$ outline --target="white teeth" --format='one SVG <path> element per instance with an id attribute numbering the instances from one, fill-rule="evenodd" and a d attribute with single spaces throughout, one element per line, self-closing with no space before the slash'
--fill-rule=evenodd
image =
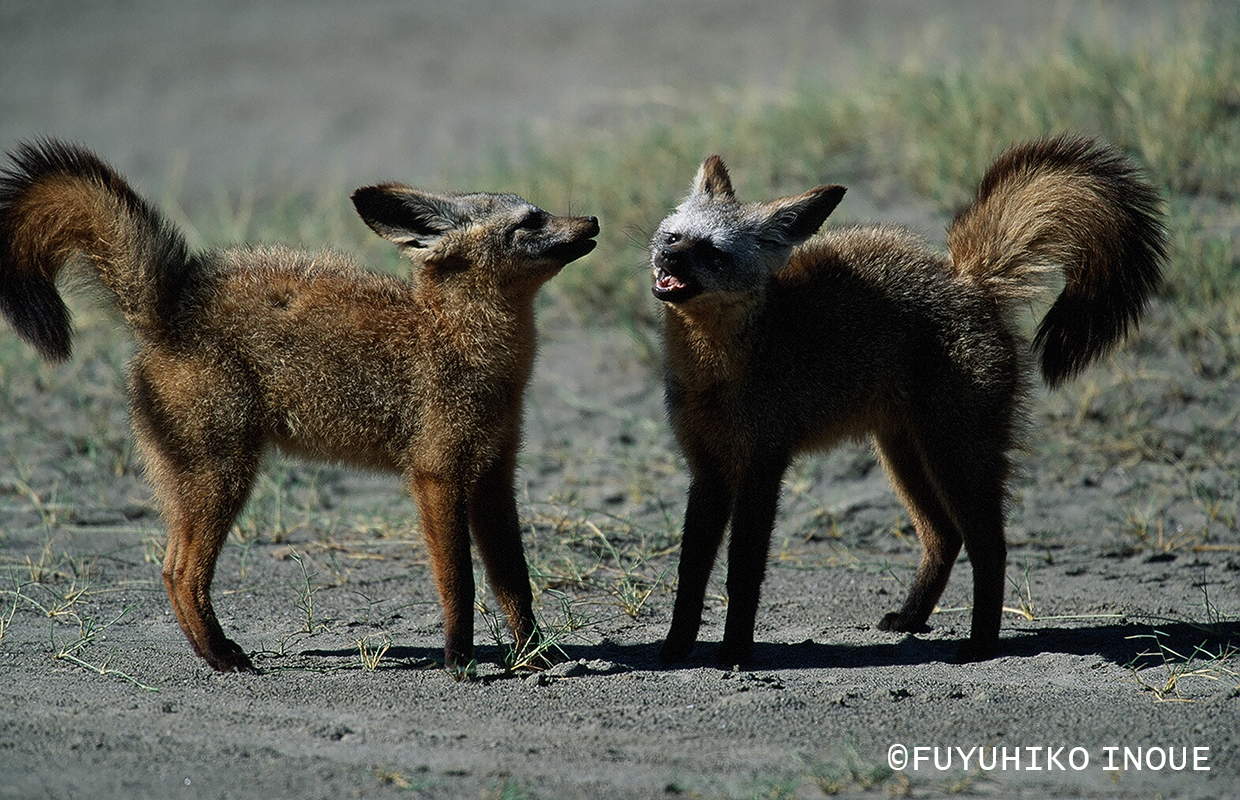
<path id="1" fill-rule="evenodd" d="M 655 286 L 662 291 L 670 291 L 685 288 L 685 284 L 674 276 L 664 270 L 660 269 L 656 277 Z"/>

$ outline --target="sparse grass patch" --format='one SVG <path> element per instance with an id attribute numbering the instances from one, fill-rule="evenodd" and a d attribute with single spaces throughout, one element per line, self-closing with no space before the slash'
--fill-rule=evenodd
<path id="1" fill-rule="evenodd" d="M 511 779 L 507 779 L 493 786 L 483 794 L 484 800 L 537 800 L 538 795 L 528 788 Z"/>
<path id="2" fill-rule="evenodd" d="M 126 606 L 115 618 L 101 624 L 92 617 L 79 617 L 78 637 L 70 641 L 58 641 L 53 626 L 51 637 L 53 653 L 53 658 L 70 662 L 102 676 L 114 676 L 129 682 L 145 691 L 158 692 L 159 688 L 142 682 L 128 673 L 110 666 L 115 651 L 111 652 L 98 662 L 87 661 L 83 656 L 85 650 L 102 638 L 106 630 L 116 623 L 132 610 L 132 606 Z"/>
<path id="3" fill-rule="evenodd" d="M 390 648 L 391 644 L 390 639 L 386 633 L 368 634 L 355 640 L 359 653 L 359 659 L 364 670 L 373 671 L 377 669 L 384 656 Z"/>
<path id="4" fill-rule="evenodd" d="M 1004 611 L 1018 614 L 1028 620 L 1034 620 L 1038 619 L 1033 600 L 1028 559 L 1026 557 L 1023 572 L 1023 587 L 1009 576 L 1008 580 L 1016 590 L 1020 600 L 1018 609 L 1003 607 Z"/>
<path id="5" fill-rule="evenodd" d="M 1181 689 L 1183 684 L 1193 679 L 1222 682 L 1234 688 L 1240 688 L 1240 673 L 1236 662 L 1237 648 L 1229 643 L 1212 645 L 1207 642 L 1194 646 L 1185 656 L 1166 643 L 1166 634 L 1156 629 L 1150 633 L 1131 638 L 1143 638 L 1151 640 L 1155 648 L 1138 654 L 1128 666 L 1133 674 L 1133 679 L 1142 690 L 1153 693 L 1158 701 L 1192 701 Z M 1151 668 L 1148 663 L 1153 659 L 1158 660 L 1158 668 Z"/>
<path id="6" fill-rule="evenodd" d="M 3 640 L 10 627 L 22 600 L 26 599 L 22 593 L 23 586 L 16 572 L 10 569 L 9 574 L 12 588 L 0 591 L 0 598 L 10 598 L 6 604 L 0 599 L 0 642 Z"/>
<path id="7" fill-rule="evenodd" d="M 1195 631 L 1199 631 L 1205 638 L 1190 648 L 1172 646 L 1167 633 L 1159 628 L 1153 628 L 1150 633 L 1129 637 L 1135 639 L 1148 639 L 1153 643 L 1155 650 L 1146 650 L 1136 655 L 1126 667 L 1133 673 L 1133 679 L 1142 690 L 1153 693 L 1158 701 L 1190 701 L 1194 699 L 1181 689 L 1187 681 L 1205 680 L 1222 683 L 1235 689 L 1240 689 L 1240 648 L 1233 644 L 1231 630 L 1227 623 L 1234 621 L 1221 614 L 1210 598 L 1209 584 L 1203 581 L 1199 586 L 1201 591 L 1203 621 L 1188 621 L 1187 625 Z"/>
<path id="8" fill-rule="evenodd" d="M 19 609 L 31 611 L 48 621 L 48 651 L 52 659 L 74 664 L 102 676 L 118 677 L 145 691 L 159 692 L 158 687 L 146 684 L 129 673 L 114 666 L 115 648 L 100 658 L 86 654 L 107 637 L 107 632 L 133 610 L 134 605 L 126 605 L 110 618 L 102 621 L 98 613 L 86 611 L 86 597 L 96 593 L 90 582 L 91 557 L 74 559 L 64 553 L 51 569 L 40 569 L 22 579 L 20 568 L 11 565 L 7 571 L 11 588 L 0 590 L 0 642 L 10 632 Z M 75 630 L 71 638 L 63 638 L 59 632 L 66 626 Z"/>
<path id="9" fill-rule="evenodd" d="M 310 574 L 306 566 L 305 559 L 294 548 L 289 548 L 289 558 L 298 564 L 302 575 L 302 582 L 298 584 L 296 606 L 302 615 L 302 626 L 299 633 L 312 634 L 325 626 L 320 622 L 316 622 L 315 615 L 315 595 L 322 587 L 312 586 Z"/>
<path id="10" fill-rule="evenodd" d="M 576 609 L 573 599 L 563 592 L 551 592 L 559 600 L 559 617 L 549 621 L 544 615 L 538 619 L 539 639 L 528 642 L 520 649 L 507 640 L 510 635 L 507 622 L 486 603 L 484 594 L 480 594 L 475 606 L 481 614 L 491 638 L 500 651 L 504 669 L 509 672 L 534 671 L 545 669 L 550 664 L 564 660 L 565 655 L 561 647 L 575 634 L 590 623 L 588 619 Z"/>
<path id="11" fill-rule="evenodd" d="M 869 761 L 861 757 L 854 747 L 848 746 L 842 755 L 835 758 L 821 760 L 807 756 L 801 756 L 808 771 L 808 780 L 824 794 L 832 796 L 839 794 L 873 790 L 885 785 L 897 774 L 884 763 Z"/>
<path id="12" fill-rule="evenodd" d="M 411 775 L 391 767 L 383 767 L 376 770 L 376 776 L 382 784 L 389 785 L 399 789 L 420 795 L 425 792 L 434 791 L 437 782 L 429 775 L 431 769 L 426 766 L 421 766 L 414 770 L 415 774 Z"/>
<path id="13" fill-rule="evenodd" d="M 633 521 L 603 512 L 560 503 L 546 503 L 533 505 L 531 523 L 540 534 L 547 530 L 555 533 L 557 540 L 552 546 L 542 544 L 530 548 L 528 553 L 533 581 L 546 590 L 575 591 L 581 604 L 613 606 L 630 618 L 637 619 L 651 595 L 661 589 L 670 591 L 669 576 L 675 573 L 675 554 L 678 548 L 674 531 L 648 530 Z M 608 600 L 595 600 L 596 593 L 603 593 Z"/>

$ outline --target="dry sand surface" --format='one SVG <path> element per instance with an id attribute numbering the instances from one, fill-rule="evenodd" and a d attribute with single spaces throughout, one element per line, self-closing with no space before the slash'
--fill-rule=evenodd
<path id="1" fill-rule="evenodd" d="M 919 553 L 911 528 L 868 449 L 856 445 L 798 464 L 788 479 L 759 617 L 755 663 L 746 671 L 719 671 L 711 660 L 726 609 L 721 575 L 712 582 L 700 644 L 688 665 L 664 670 L 655 657 L 670 618 L 676 537 L 687 482 L 663 418 L 657 367 L 624 332 L 588 329 L 550 313 L 530 400 L 519 490 L 532 565 L 543 578 L 540 614 L 564 636 L 566 663 L 542 674 L 509 673 L 480 611 L 477 680 L 456 682 L 436 667 L 444 632 L 412 505 L 394 479 L 276 459 L 219 565 L 214 592 L 225 630 L 255 655 L 263 675 L 214 675 L 192 654 L 174 619 L 157 573 L 162 534 L 126 433 L 122 351 L 97 352 L 86 336 L 72 365 L 37 368 L 30 353 L 6 359 L 0 456 L 0 798 L 817 797 L 827 793 L 1087 797 L 1240 797 L 1240 665 L 1228 648 L 1240 639 L 1238 388 L 1203 380 L 1214 354 L 1165 340 L 1175 309 L 1157 304 L 1136 338 L 1081 380 L 1091 390 L 1034 397 L 1035 432 L 1011 520 L 1008 606 L 1034 612 L 1005 614 L 1001 656 L 984 664 L 952 665 L 955 643 L 967 633 L 970 571 L 961 561 L 927 635 L 879 633 L 874 622 L 898 605 Z M 187 195 L 266 182 L 397 179 L 421 183 L 527 131 L 613 125 L 631 106 L 719 89 L 776 94 L 802 76 L 847 82 L 868 59 L 890 57 L 915 38 L 938 37 L 944 48 L 1021 47 L 1107 13 L 1119 41 L 1154 23 L 1160 3 L 968 3 L 931 15 L 920 4 L 717 0 L 696 3 L 508 2 L 338 4 L 93 2 L 58 5 L 0 1 L 0 146 L 41 133 L 86 142 L 144 187 L 159 187 L 176 171 Z"/>

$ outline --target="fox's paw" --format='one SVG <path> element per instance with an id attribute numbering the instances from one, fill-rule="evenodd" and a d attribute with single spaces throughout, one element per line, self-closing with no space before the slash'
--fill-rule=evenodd
<path id="1" fill-rule="evenodd" d="M 453 680 L 459 682 L 473 680 L 477 674 L 477 665 L 473 657 L 472 644 L 468 647 L 455 647 L 447 645 L 444 652 L 444 669 Z"/>
<path id="2" fill-rule="evenodd" d="M 906 621 L 900 613 L 896 612 L 892 612 L 883 616 L 876 627 L 880 630 L 887 631 L 914 633 L 923 633 L 931 631 L 930 627 L 923 622 L 913 623 Z"/>
<path id="3" fill-rule="evenodd" d="M 731 642 L 725 639 L 716 653 L 716 664 L 720 669 L 730 670 L 735 667 L 748 665 L 752 662 L 753 648 L 753 641 L 739 643 Z"/>
<path id="4" fill-rule="evenodd" d="M 998 641 L 981 643 L 972 639 L 968 639 L 961 642 L 955 655 L 954 662 L 958 664 L 971 663 L 989 660 L 996 656 L 998 648 Z"/>
<path id="5" fill-rule="evenodd" d="M 669 635 L 662 646 L 659 657 L 661 663 L 666 665 L 686 661 L 695 644 L 693 640 L 685 640 Z"/>
<path id="6" fill-rule="evenodd" d="M 215 670 L 221 672 L 235 672 L 260 673 L 249 657 L 239 645 L 225 637 L 222 642 L 217 643 L 210 649 L 201 653 L 205 661 Z"/>

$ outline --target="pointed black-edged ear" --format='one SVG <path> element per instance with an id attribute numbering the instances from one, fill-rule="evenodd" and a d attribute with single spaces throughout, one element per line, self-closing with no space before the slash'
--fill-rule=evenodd
<path id="1" fill-rule="evenodd" d="M 696 195 L 707 194 L 711 199 L 730 200 L 735 200 L 735 196 L 728 172 L 722 158 L 717 155 L 712 155 L 706 159 L 700 167 L 693 181 L 692 194 Z"/>
<path id="2" fill-rule="evenodd" d="M 365 223 L 380 236 L 404 247 L 431 249 L 446 232 L 467 224 L 468 218 L 450 198 L 421 191 L 402 184 L 384 184 L 357 189 L 351 197 L 356 210 Z"/>
<path id="3" fill-rule="evenodd" d="M 817 232 L 845 194 L 846 188 L 840 185 L 823 185 L 799 195 L 782 198 L 766 204 L 767 217 L 762 224 L 760 236 L 764 240 L 776 246 L 796 246 Z"/>

